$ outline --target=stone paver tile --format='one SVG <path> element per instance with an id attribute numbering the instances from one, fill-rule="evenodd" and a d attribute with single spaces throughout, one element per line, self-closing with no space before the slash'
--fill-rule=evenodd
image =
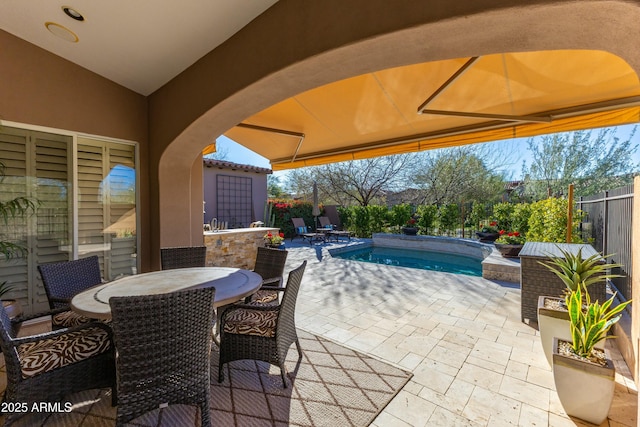
<path id="1" fill-rule="evenodd" d="M 481 339 L 475 345 L 470 356 L 500 365 L 506 366 L 511 356 L 512 348 L 509 346 Z"/>
<path id="2" fill-rule="evenodd" d="M 497 338 L 496 342 L 502 344 L 512 347 L 518 347 L 523 349 L 527 351 L 533 351 L 534 345 L 536 340 L 539 341 L 539 338 L 529 335 L 517 335 L 502 333 Z"/>
<path id="3" fill-rule="evenodd" d="M 475 355 L 471 355 L 467 358 L 466 363 L 470 365 L 475 365 L 502 375 L 506 373 L 506 365 L 498 364 L 479 358 L 473 356 Z"/>
<path id="4" fill-rule="evenodd" d="M 446 341 L 442 341 L 427 354 L 429 358 L 457 368 L 461 368 L 465 362 L 470 349 Z"/>
<path id="5" fill-rule="evenodd" d="M 499 392 L 504 395 L 516 400 L 523 402 L 545 411 L 548 411 L 550 398 L 549 399 L 550 391 L 548 388 L 543 387 L 507 376 L 505 376 L 500 386 Z"/>
<path id="6" fill-rule="evenodd" d="M 405 422 L 385 411 L 383 411 L 370 425 L 370 427 L 412 427 L 411 425 Z"/>
<path id="7" fill-rule="evenodd" d="M 615 422 L 622 426 L 637 426 L 638 398 L 637 394 L 626 392 L 626 387 L 616 387 L 612 404 L 608 416 L 611 422 Z"/>
<path id="8" fill-rule="evenodd" d="M 483 331 L 471 330 L 465 331 L 465 334 L 469 335 L 469 336 L 491 342 L 495 342 L 500 334 L 500 331 L 488 326 Z"/>
<path id="9" fill-rule="evenodd" d="M 529 366 L 525 364 L 511 360 L 508 363 L 504 374 L 522 380 L 526 380 L 529 372 Z"/>
<path id="10" fill-rule="evenodd" d="M 440 426 L 463 427 L 479 427 L 484 424 L 478 424 L 459 415 L 445 408 L 441 407 L 437 407 L 431 416 L 428 421 L 428 426 Z"/>
<path id="11" fill-rule="evenodd" d="M 547 411 L 537 408 L 526 403 L 523 403 L 521 409 L 520 416 L 518 424 L 520 426 L 538 426 L 543 427 L 549 425 L 549 415 Z"/>
<path id="12" fill-rule="evenodd" d="M 462 328 L 465 330 L 474 330 L 483 331 L 487 325 L 483 322 L 479 321 L 460 318 L 457 322 L 456 320 L 455 326 Z"/>
<path id="13" fill-rule="evenodd" d="M 550 369 L 541 369 L 532 365 L 528 370 L 528 374 L 526 380 L 528 382 L 551 390 L 555 390 L 555 385 L 554 381 L 553 374 Z"/>
<path id="14" fill-rule="evenodd" d="M 575 427 L 579 424 L 573 420 L 565 415 L 559 415 L 555 413 L 548 413 L 549 418 L 548 425 L 550 427 Z M 593 425 L 590 426 L 593 427 Z"/>
<path id="15" fill-rule="evenodd" d="M 391 342 L 386 341 L 371 350 L 371 354 L 375 355 L 387 361 L 394 362 L 392 363 L 397 364 L 410 352 L 405 349 L 401 349 Z"/>
<path id="16" fill-rule="evenodd" d="M 448 389 L 455 378 L 456 378 L 457 370 L 449 366 L 432 360 L 426 359 L 413 371 L 414 375 L 413 380 L 425 387 L 427 387 L 444 394 Z"/>
<path id="17" fill-rule="evenodd" d="M 401 419 L 410 425 L 416 427 L 425 426 L 427 421 L 436 408 L 435 405 L 417 396 L 401 391 L 400 391 L 396 397 L 388 404 L 384 411 L 384 412 Z"/>
<path id="18" fill-rule="evenodd" d="M 516 426 L 520 415 L 521 403 L 515 400 L 502 395 L 480 387 L 476 387 L 473 392 L 467 405 L 463 411 L 463 416 L 473 421 L 483 425 L 491 426 L 496 425 L 499 420 Z"/>
<path id="19" fill-rule="evenodd" d="M 416 382 L 412 380 L 411 380 L 403 387 L 403 391 L 418 396 L 424 387 Z"/>
<path id="20" fill-rule="evenodd" d="M 465 364 L 460 370 L 457 376 L 457 378 L 472 384 L 497 393 L 500 389 L 500 385 L 503 379 L 503 375 L 476 365 Z"/>
<path id="21" fill-rule="evenodd" d="M 539 352 L 528 351 L 514 346 L 511 355 L 511 359 L 528 365 L 537 367 L 542 370 L 546 369 L 550 369 L 548 362 L 541 348 Z"/>
<path id="22" fill-rule="evenodd" d="M 474 347 L 478 340 L 476 337 L 472 336 L 467 333 L 461 333 L 453 331 L 447 331 L 445 335 L 442 338 L 443 341 L 454 343 L 458 345 L 466 347 L 470 349 Z"/>
<path id="23" fill-rule="evenodd" d="M 503 326 L 507 319 L 504 315 L 483 310 L 477 315 L 477 320 L 483 322 L 488 325 L 500 327 L 501 328 Z"/>
<path id="24" fill-rule="evenodd" d="M 358 334 L 359 330 L 349 330 L 337 327 L 333 327 L 332 329 L 327 331 L 323 335 L 328 338 L 335 341 L 344 343 L 354 338 Z M 314 332 L 308 328 L 304 328 L 312 332 Z"/>
<path id="25" fill-rule="evenodd" d="M 438 344 L 438 340 L 429 337 L 419 336 L 416 333 L 404 339 L 401 343 L 398 344 L 398 348 L 413 352 L 413 353 L 424 356 L 426 357 L 429 352 Z"/>
<path id="26" fill-rule="evenodd" d="M 422 363 L 425 357 L 411 352 L 409 352 L 398 364 L 403 367 L 405 368 L 413 371 L 420 363 Z"/>
<path id="27" fill-rule="evenodd" d="M 351 347 L 365 352 L 369 352 L 373 349 L 381 344 L 386 340 L 385 336 L 378 334 L 372 331 L 365 330 L 359 333 L 354 337 L 346 342 L 346 345 Z"/>
<path id="28" fill-rule="evenodd" d="M 419 396 L 437 405 L 437 406 L 446 408 L 456 414 L 461 415 L 464 408 L 467 404 L 470 397 L 475 387 L 474 385 L 458 379 L 455 379 L 447 391 L 443 394 L 429 388 L 425 387 L 420 391 Z"/>

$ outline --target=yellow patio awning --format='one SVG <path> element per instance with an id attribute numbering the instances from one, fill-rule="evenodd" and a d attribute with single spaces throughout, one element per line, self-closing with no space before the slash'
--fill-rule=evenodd
<path id="1" fill-rule="evenodd" d="M 227 137 L 269 159 L 274 170 L 279 170 L 467 144 L 640 122 L 640 82 L 634 70 L 624 61 L 615 55 L 601 51 L 565 50 L 521 53 L 509 53 L 424 63 L 388 69 L 343 80 L 307 91 L 267 108 L 225 133 Z"/>

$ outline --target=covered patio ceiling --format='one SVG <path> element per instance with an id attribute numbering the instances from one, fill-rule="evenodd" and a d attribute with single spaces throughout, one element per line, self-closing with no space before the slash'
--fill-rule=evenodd
<path id="1" fill-rule="evenodd" d="M 640 122 L 640 82 L 635 72 L 624 60 L 608 52 L 580 50 L 553 51 L 494 54 L 482 57 L 462 58 L 410 65 L 378 71 L 350 78 L 313 89 L 282 101 L 248 118 L 225 133 L 227 137 L 269 159 L 274 170 L 280 170 L 467 144 L 575 130 Z"/>

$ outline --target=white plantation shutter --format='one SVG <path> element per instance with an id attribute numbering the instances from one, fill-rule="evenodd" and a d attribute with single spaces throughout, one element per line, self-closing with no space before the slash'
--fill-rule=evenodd
<path id="1" fill-rule="evenodd" d="M 26 312 L 36 312 L 48 309 L 46 294 L 37 274 L 37 264 L 71 259 L 70 244 L 72 240 L 71 229 L 69 167 L 69 149 L 72 139 L 71 137 L 3 127 L 0 133 L 0 158 L 6 167 L 4 179 L 0 183 L 0 196 L 3 202 L 23 195 L 39 203 L 35 214 L 11 220 L 0 228 L 1 239 L 8 239 L 26 246 L 28 251 L 28 257 L 0 261 L 0 281 L 9 281 L 15 290 L 8 296 L 19 300 Z"/>
<path id="2" fill-rule="evenodd" d="M 123 275 L 135 274 L 135 257 L 131 257 L 136 253 L 135 198 L 135 146 L 82 138 L 78 138 L 77 151 L 78 173 L 78 240 L 80 257 L 94 254 L 100 256 L 103 269 L 103 277 L 108 281 Z"/>
<path id="3" fill-rule="evenodd" d="M 0 282 L 8 281 L 15 289 L 5 297 L 18 299 L 26 313 L 34 313 L 48 309 L 48 302 L 37 271 L 37 264 L 71 260 L 76 252 L 80 258 L 96 254 L 100 257 L 103 279 L 110 280 L 118 276 L 136 274 L 135 159 L 135 147 L 132 145 L 79 137 L 77 145 L 77 240 L 73 235 L 74 192 L 73 185 L 73 137 L 4 126 L 0 129 L 0 160 L 5 166 L 5 177 L 0 180 L 0 201 L 7 201 L 21 195 L 39 201 L 36 214 L 11 220 L 6 224 L 0 218 L 0 239 L 22 243 L 28 250 L 28 257 L 6 260 L 0 254 Z M 115 232 L 110 232 L 112 224 Z M 126 220 L 118 222 L 124 216 Z"/>

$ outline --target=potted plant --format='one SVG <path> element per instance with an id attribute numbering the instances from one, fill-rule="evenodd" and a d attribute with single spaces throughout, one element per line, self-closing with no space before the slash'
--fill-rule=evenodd
<path id="1" fill-rule="evenodd" d="M 539 262 L 553 272 L 566 286 L 566 293 L 576 292 L 581 286 L 585 287 L 584 294 L 588 294 L 585 288 L 598 284 L 604 284 L 608 279 L 620 276 L 606 273 L 608 269 L 621 266 L 620 264 L 606 264 L 602 262 L 611 255 L 604 256 L 597 254 L 583 259 L 581 247 L 574 253 L 558 248 L 563 257 L 552 257 L 549 263 Z M 571 339 L 569 323 L 569 313 L 565 301 L 565 296 L 540 296 L 538 300 L 538 325 L 543 349 L 549 365 L 553 363 L 552 353 L 553 339 L 556 337 L 567 340 Z"/>
<path id="2" fill-rule="evenodd" d="M 499 231 L 497 228 L 497 221 L 493 221 L 487 226 L 483 226 L 480 231 L 476 232 L 476 236 L 478 237 L 480 242 L 489 243 L 493 242 L 500 236 Z"/>
<path id="3" fill-rule="evenodd" d="M 553 368 L 554 380 L 559 399 L 566 413 L 599 426 L 606 419 L 612 402 L 615 386 L 615 368 L 605 349 L 599 349 L 595 346 L 612 336 L 607 336 L 609 330 L 620 318 L 622 312 L 631 301 L 612 306 L 615 296 L 601 304 L 597 301 L 592 303 L 585 283 L 581 282 L 575 291 L 570 292 L 565 299 L 569 314 L 571 340 L 566 340 L 555 337 L 553 347 Z"/>
<path id="4" fill-rule="evenodd" d="M 402 232 L 406 235 L 416 235 L 418 230 L 418 229 L 416 225 L 416 219 L 412 217 L 407 221 L 405 226 L 402 228 Z"/>
<path id="5" fill-rule="evenodd" d="M 263 238 L 265 242 L 265 247 L 279 248 L 284 245 L 283 244 L 285 236 L 284 233 L 281 232 L 277 234 L 273 234 L 272 232 L 269 232 L 263 236 Z"/>
<path id="6" fill-rule="evenodd" d="M 518 257 L 519 253 L 522 248 L 524 244 L 526 239 L 520 232 L 516 231 L 512 231 L 508 232 L 504 230 L 499 230 L 499 237 L 495 241 L 495 246 L 503 257 L 511 257 L 513 258 Z"/>

